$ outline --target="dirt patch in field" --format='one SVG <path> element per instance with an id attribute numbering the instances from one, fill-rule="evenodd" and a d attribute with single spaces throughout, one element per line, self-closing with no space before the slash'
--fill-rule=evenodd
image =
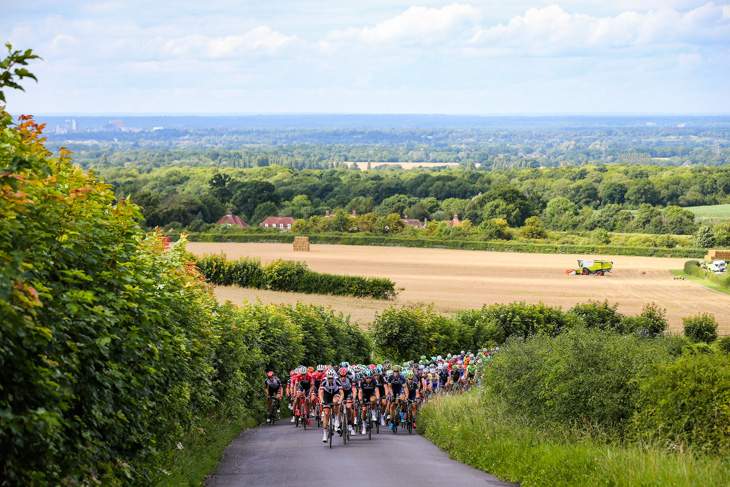
<path id="1" fill-rule="evenodd" d="M 577 258 L 598 258 L 594 256 L 556 255 L 413 248 L 327 245 L 311 245 L 311 252 L 294 252 L 291 244 L 233 243 L 204 243 L 190 242 L 187 248 L 196 254 L 225 252 L 230 260 L 246 256 L 260 258 L 263 263 L 278 259 L 305 261 L 313 271 L 349 275 L 387 277 L 393 280 L 400 291 L 396 301 L 383 301 L 342 297 L 284 293 L 229 287 L 216 287 L 218 300 L 239 304 L 245 300 L 291 304 L 301 302 L 328 306 L 351 316 L 353 321 L 364 324 L 373 320 L 375 313 L 394 305 L 433 304 L 437 312 L 446 313 L 466 309 L 477 309 L 487 304 L 521 301 L 561 306 L 566 309 L 590 299 L 619 303 L 619 311 L 629 315 L 639 314 L 646 303 L 653 302 L 667 309 L 667 318 L 673 331 L 681 331 L 681 318 L 703 312 L 713 313 L 720 325 L 720 335 L 730 334 L 730 296 L 689 281 L 675 280 L 669 270 L 682 268 L 685 259 L 614 256 L 601 257 L 614 262 L 614 272 L 602 277 L 566 275 L 565 270 L 577 266 Z"/>

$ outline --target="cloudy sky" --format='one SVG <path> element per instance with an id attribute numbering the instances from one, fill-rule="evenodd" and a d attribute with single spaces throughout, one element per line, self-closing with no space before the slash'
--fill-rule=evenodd
<path id="1" fill-rule="evenodd" d="M 10 112 L 43 114 L 124 113 L 160 114 L 329 113 L 559 114 L 574 113 L 730 113 L 730 1 L 679 0 L 498 0 L 455 3 L 432 0 L 169 0 L 154 2 L 138 0 L 0 0 L 0 40 L 20 49 L 31 48 L 45 60 L 31 66 L 41 82 L 26 83 L 27 92 L 8 96 Z"/>

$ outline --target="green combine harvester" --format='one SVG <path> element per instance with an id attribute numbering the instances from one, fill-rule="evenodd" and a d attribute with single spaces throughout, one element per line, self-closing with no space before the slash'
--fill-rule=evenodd
<path id="1" fill-rule="evenodd" d="M 588 275 L 593 274 L 601 276 L 612 270 L 613 263 L 611 261 L 597 260 L 582 260 L 578 260 L 579 267 L 576 269 L 570 269 L 566 271 L 567 274 L 572 275 Z"/>

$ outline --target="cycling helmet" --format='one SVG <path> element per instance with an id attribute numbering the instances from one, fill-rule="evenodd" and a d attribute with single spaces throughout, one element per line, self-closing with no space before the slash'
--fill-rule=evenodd
<path id="1" fill-rule="evenodd" d="M 274 375 L 273 371 L 269 371 L 267 375 L 268 375 L 269 378 L 273 378 L 274 376 Z"/>
<path id="2" fill-rule="evenodd" d="M 426 356 L 424 355 L 423 354 L 420 358 L 420 360 L 426 360 Z"/>
<path id="3" fill-rule="evenodd" d="M 415 376 L 413 372 L 414 371 L 408 371 L 407 375 L 406 376 L 407 380 L 412 380 L 416 377 Z"/>
<path id="4" fill-rule="evenodd" d="M 370 364 L 368 368 L 371 371 L 375 369 L 376 368 L 374 364 Z"/>
<path id="5" fill-rule="evenodd" d="M 462 350 L 460 353 L 461 356 L 462 354 L 462 356 L 466 354 L 466 352 Z"/>
<path id="6" fill-rule="evenodd" d="M 371 370 L 370 369 L 366 369 L 364 373 L 365 378 L 372 378 L 373 375 Z"/>
<path id="7" fill-rule="evenodd" d="M 313 373 L 315 369 L 313 369 L 315 368 L 311 366 L 310 367 L 309 366 L 307 370 L 309 373 Z"/>
<path id="8" fill-rule="evenodd" d="M 386 359 L 384 362 L 385 364 L 389 364 L 390 362 L 390 361 Z"/>
<path id="9" fill-rule="evenodd" d="M 441 355 L 438 355 L 436 358 L 437 361 L 442 361 L 443 359 Z"/>
<path id="10" fill-rule="evenodd" d="M 349 363 L 345 361 L 344 361 L 340 364 L 342 368 L 345 368 L 349 367 Z"/>
<path id="11" fill-rule="evenodd" d="M 478 365 L 481 365 L 483 363 L 482 359 L 478 359 L 477 362 Z"/>
<path id="12" fill-rule="evenodd" d="M 326 377 L 329 379 L 333 379 L 336 378 L 336 374 L 337 375 L 334 369 L 328 369 L 326 373 Z"/>
<path id="13" fill-rule="evenodd" d="M 339 370 L 339 375 L 342 376 L 346 376 L 347 374 L 347 369 L 345 367 L 341 367 Z"/>
<path id="14" fill-rule="evenodd" d="M 400 372 L 401 368 L 400 366 L 396 364 L 396 365 L 393 366 L 392 369 L 393 372 Z"/>
<path id="15" fill-rule="evenodd" d="M 447 359 L 451 359 L 452 357 L 453 356 L 449 353 L 448 355 L 447 353 Z"/>
<path id="16" fill-rule="evenodd" d="M 497 346 L 495 349 L 496 352 L 499 352 L 500 350 L 499 346 L 498 348 Z"/>
<path id="17" fill-rule="evenodd" d="M 290 371 L 290 376 L 293 376 L 295 373 L 295 371 L 293 370 Z"/>
<path id="18" fill-rule="evenodd" d="M 325 366 L 320 364 L 319 366 L 318 364 L 316 370 L 319 372 L 321 372 L 325 370 Z"/>

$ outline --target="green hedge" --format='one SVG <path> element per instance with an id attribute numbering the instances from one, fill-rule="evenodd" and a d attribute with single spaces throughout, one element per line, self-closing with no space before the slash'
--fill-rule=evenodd
<path id="1" fill-rule="evenodd" d="M 341 296 L 368 297 L 379 299 L 394 299 L 396 295 L 395 285 L 389 278 L 367 278 L 355 276 L 346 276 L 314 272 L 308 269 L 306 263 L 278 260 L 262 265 L 258 259 L 244 258 L 229 262 L 224 254 L 213 255 L 207 254 L 196 259 L 197 267 L 209 282 L 218 285 L 231 285 L 287 292 L 297 292 L 311 294 L 325 294 Z"/>
<path id="2" fill-rule="evenodd" d="M 407 238 L 394 236 L 353 234 L 317 234 L 308 236 L 311 244 L 367 245 L 372 246 L 394 246 L 424 248 L 437 248 L 528 253 L 597 255 L 651 256 L 656 257 L 691 258 L 702 258 L 706 253 L 706 249 L 613 246 L 605 245 L 568 245 L 548 243 L 515 242 L 502 240 L 485 241 L 427 238 Z M 191 234 L 187 235 L 190 241 L 211 242 L 234 242 L 245 243 L 254 242 L 293 243 L 294 235 L 288 232 L 277 235 L 235 234 Z M 170 237 L 177 238 L 177 234 Z"/>
<path id="3" fill-rule="evenodd" d="M 730 288 L 730 274 L 726 273 L 722 274 L 717 274 L 701 267 L 699 262 L 695 260 L 691 260 L 684 263 L 684 272 L 690 275 L 718 284 L 723 287 Z"/>

